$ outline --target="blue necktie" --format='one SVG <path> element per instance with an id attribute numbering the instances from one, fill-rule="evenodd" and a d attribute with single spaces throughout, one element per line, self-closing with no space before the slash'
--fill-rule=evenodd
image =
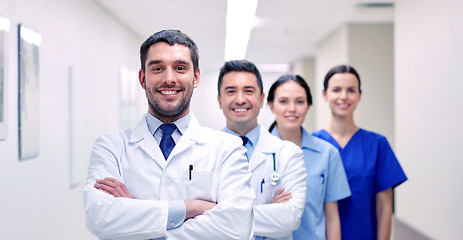
<path id="1" fill-rule="evenodd" d="M 240 136 L 243 142 L 243 145 L 244 147 L 249 140 L 246 136 Z"/>
<path id="2" fill-rule="evenodd" d="M 163 135 L 161 140 L 160 143 L 160 148 L 166 160 L 170 154 L 175 145 L 175 143 L 171 135 L 174 130 L 176 129 L 176 125 L 174 124 L 162 124 L 160 127 L 162 131 Z"/>
<path id="3" fill-rule="evenodd" d="M 240 137 L 242 140 L 243 144 L 242 144 L 246 149 L 247 150 L 247 149 L 246 145 L 249 140 L 246 136 L 240 136 Z M 249 159 L 247 151 L 246 152 L 247 153 L 245 153 L 248 160 L 249 162 Z"/>

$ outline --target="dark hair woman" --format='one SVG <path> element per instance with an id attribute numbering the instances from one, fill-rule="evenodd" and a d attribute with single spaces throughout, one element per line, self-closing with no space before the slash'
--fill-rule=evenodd
<path id="1" fill-rule="evenodd" d="M 272 126 L 271 133 L 282 139 L 291 141 L 300 146 L 304 153 L 304 160 L 307 173 L 306 183 L 307 187 L 306 203 L 299 227 L 293 234 L 293 239 L 340 239 L 341 235 L 340 224 L 337 201 L 350 196 L 350 190 L 340 156 L 337 150 L 327 142 L 310 135 L 302 126 L 306 115 L 312 103 L 312 98 L 309 87 L 303 78 L 297 75 L 288 74 L 280 77 L 270 88 L 267 100 L 272 111 L 276 116 L 276 121 Z"/>
<path id="2" fill-rule="evenodd" d="M 328 141 L 339 150 L 347 175 L 352 193 L 351 197 L 339 201 L 339 215 L 340 213 L 342 239 L 346 240 L 353 239 L 389 239 L 391 228 L 392 204 L 392 189 L 407 179 L 386 138 L 382 135 L 359 128 L 354 121 L 354 111 L 361 98 L 360 78 L 358 72 L 352 67 L 345 64 L 331 68 L 325 77 L 323 95 L 331 110 L 331 119 L 326 128 L 314 133 L 314 135 Z"/>

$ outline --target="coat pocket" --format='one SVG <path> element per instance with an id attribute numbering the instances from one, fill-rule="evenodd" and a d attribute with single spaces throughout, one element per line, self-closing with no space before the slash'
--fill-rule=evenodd
<path id="1" fill-rule="evenodd" d="M 216 202 L 217 188 L 217 173 L 213 171 L 198 171 L 194 170 L 189 173 L 187 173 L 184 178 L 185 184 L 184 183 L 185 189 L 185 197 L 190 200 L 195 199 L 203 200 L 212 202 Z M 190 179 L 190 174 L 192 175 Z"/>

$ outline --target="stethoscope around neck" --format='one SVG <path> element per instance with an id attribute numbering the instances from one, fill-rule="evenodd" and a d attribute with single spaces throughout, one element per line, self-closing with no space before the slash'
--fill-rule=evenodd
<path id="1" fill-rule="evenodd" d="M 276 170 L 276 166 L 275 153 L 272 153 L 273 157 L 273 172 L 270 177 L 270 183 L 273 187 L 274 186 L 278 185 L 280 181 L 280 177 Z"/>

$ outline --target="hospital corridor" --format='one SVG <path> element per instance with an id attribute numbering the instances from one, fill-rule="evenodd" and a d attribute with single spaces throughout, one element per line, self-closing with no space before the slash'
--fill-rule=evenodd
<path id="1" fill-rule="evenodd" d="M 149 35 L 164 29 L 177 29 L 191 37 L 198 47 L 200 76 L 199 86 L 194 88 L 189 108 L 201 125 L 216 130 L 224 130 L 227 121 L 218 102 L 217 83 L 220 69 L 226 61 L 246 59 L 256 64 L 262 77 L 264 98 L 257 121 L 266 130 L 276 119 L 266 100 L 270 87 L 281 76 L 288 73 L 302 76 L 310 87 L 313 101 L 303 123 L 304 129 L 311 133 L 327 128 L 331 118 L 330 102 L 324 93 L 324 76 L 334 66 L 344 64 L 354 66 L 361 75 L 361 100 L 356 107 L 355 122 L 363 128 L 385 136 L 408 179 L 394 190 L 391 240 L 447 240 L 460 239 L 463 216 L 463 207 L 459 201 L 463 196 L 463 157 L 460 149 L 463 142 L 463 109 L 460 104 L 463 85 L 463 0 L 324 0 L 225 0 L 171 1 L 149 0 L 0 0 L 0 187 L 3 191 L 0 203 L 0 239 L 88 240 L 99 239 L 87 229 L 83 190 L 94 140 L 102 134 L 135 127 L 148 111 L 147 94 L 140 84 L 140 46 Z"/>

